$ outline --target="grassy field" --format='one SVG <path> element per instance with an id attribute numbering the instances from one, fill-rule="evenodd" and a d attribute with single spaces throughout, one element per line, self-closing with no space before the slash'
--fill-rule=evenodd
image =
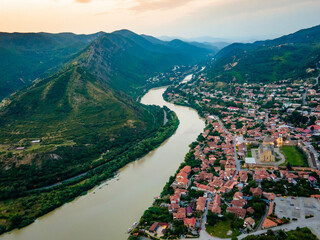
<path id="1" fill-rule="evenodd" d="M 239 232 L 237 231 L 233 231 L 231 229 L 231 220 L 224 220 L 226 221 L 221 221 L 216 224 L 213 226 L 206 226 L 206 230 L 210 235 L 215 236 L 221 238 L 230 238 L 231 236 L 235 236 L 239 235 Z M 232 231 L 232 232 L 231 234 L 227 235 L 228 231 Z"/>
<path id="2" fill-rule="evenodd" d="M 288 162 L 293 166 L 308 166 L 306 157 L 300 152 L 296 146 L 282 146 L 280 149 L 281 153 L 285 156 L 286 161 L 285 164 L 289 163 Z"/>
<path id="3" fill-rule="evenodd" d="M 254 148 L 255 148 L 257 147 L 251 144 L 247 144 L 246 148 L 247 146 L 247 157 L 252 157 L 252 152 L 250 151 Z"/>

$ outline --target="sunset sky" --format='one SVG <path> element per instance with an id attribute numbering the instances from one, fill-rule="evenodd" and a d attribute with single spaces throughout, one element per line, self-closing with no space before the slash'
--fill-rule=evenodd
<path id="1" fill-rule="evenodd" d="M 129 29 L 138 33 L 143 33 L 158 36 L 174 36 L 189 37 L 208 36 L 220 38 L 231 38 L 235 39 L 272 37 L 293 32 L 299 29 L 309 27 L 320 24 L 320 0 L 0 0 L 0 32 L 59 32 L 92 33 L 99 31 L 109 32 L 120 29 Z"/>

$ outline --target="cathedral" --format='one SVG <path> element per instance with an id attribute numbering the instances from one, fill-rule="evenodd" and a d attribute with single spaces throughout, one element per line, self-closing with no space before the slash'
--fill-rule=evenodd
<path id="1" fill-rule="evenodd" d="M 275 161 L 274 150 L 274 142 L 272 138 L 268 136 L 267 135 L 264 139 L 263 143 L 260 145 L 258 150 L 259 154 L 259 158 L 261 162 L 273 162 Z"/>

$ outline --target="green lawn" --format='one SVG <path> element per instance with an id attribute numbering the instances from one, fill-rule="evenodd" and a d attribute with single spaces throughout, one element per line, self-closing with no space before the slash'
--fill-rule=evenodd
<path id="1" fill-rule="evenodd" d="M 239 235 L 241 233 L 237 230 L 238 231 L 232 231 L 231 227 L 231 220 L 224 220 L 226 221 L 221 221 L 216 224 L 213 226 L 206 225 L 206 230 L 210 235 L 215 236 L 221 238 L 230 238 L 230 237 Z M 230 231 L 231 229 L 232 233 L 229 235 L 227 235 L 228 231 Z"/>
<path id="2" fill-rule="evenodd" d="M 280 149 L 281 153 L 285 156 L 286 162 L 285 164 L 289 163 L 288 162 L 293 166 L 308 166 L 307 160 L 305 156 L 300 152 L 299 152 L 297 147 L 295 146 L 282 146 Z"/>
<path id="3" fill-rule="evenodd" d="M 258 147 L 252 144 L 247 144 L 246 148 L 247 146 L 247 157 L 252 157 L 252 151 L 251 150 L 255 148 L 256 148 Z"/>

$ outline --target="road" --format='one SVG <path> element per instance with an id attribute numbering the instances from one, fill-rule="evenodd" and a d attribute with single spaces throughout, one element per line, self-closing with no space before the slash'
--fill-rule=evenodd
<path id="1" fill-rule="evenodd" d="M 314 167 L 315 167 L 319 170 L 320 170 L 320 166 L 319 155 L 318 153 L 314 148 L 309 142 L 303 142 L 303 143 L 310 152 L 311 158 L 313 158 L 313 162 L 314 160 L 313 166 L 315 162 L 316 167 L 315 165 Z M 309 164 L 310 166 L 310 163 Z"/>
<path id="2" fill-rule="evenodd" d="M 316 219 L 311 218 L 307 219 L 304 219 L 296 221 L 292 221 L 288 224 L 271 228 L 272 231 L 284 230 L 285 231 L 295 230 L 298 227 L 302 228 L 303 227 L 308 227 L 319 239 L 320 237 L 320 222 Z M 205 231 L 205 225 L 206 217 L 208 210 L 207 208 L 204 214 L 203 221 L 201 226 L 202 228 L 200 232 L 200 236 L 197 240 L 221 240 L 221 238 L 216 237 L 212 236 Z M 237 237 L 239 239 L 243 239 L 249 235 L 258 235 L 266 233 L 269 229 L 263 229 L 265 230 L 260 230 L 253 232 L 249 234 L 242 234 Z M 224 238 L 225 240 L 228 238 Z"/>
<path id="3" fill-rule="evenodd" d="M 279 148 L 274 148 L 274 150 L 278 155 L 281 159 L 280 161 L 276 162 L 277 166 L 282 165 L 280 164 L 285 163 L 285 159 L 284 155 L 280 152 Z"/>
<path id="4" fill-rule="evenodd" d="M 269 120 L 269 113 L 267 112 L 266 111 L 264 124 L 267 124 Z"/>
<path id="5" fill-rule="evenodd" d="M 305 92 L 304 92 L 302 97 L 303 103 L 303 105 L 306 105 L 306 100 L 307 90 L 309 89 L 305 88 Z"/>
<path id="6" fill-rule="evenodd" d="M 319 238 L 320 236 L 320 222 L 311 218 L 309 219 L 304 219 L 300 221 L 292 221 L 291 223 L 280 226 L 278 226 L 270 229 L 273 231 L 283 230 L 286 231 L 294 230 L 298 227 L 303 228 L 301 227 L 306 227 L 310 228 L 313 233 Z M 255 232 L 250 233 L 249 235 L 258 235 L 266 233 L 269 230 L 267 229 L 263 230 L 259 230 Z M 242 239 L 248 236 L 248 234 L 240 234 L 242 235 L 238 236 L 238 239 Z"/>
<path id="7" fill-rule="evenodd" d="M 269 210 L 269 206 L 267 206 L 265 212 L 264 216 L 262 217 L 260 222 L 259 223 L 259 227 L 258 225 L 257 230 L 261 230 L 263 223 L 267 217 L 268 215 Z"/>

